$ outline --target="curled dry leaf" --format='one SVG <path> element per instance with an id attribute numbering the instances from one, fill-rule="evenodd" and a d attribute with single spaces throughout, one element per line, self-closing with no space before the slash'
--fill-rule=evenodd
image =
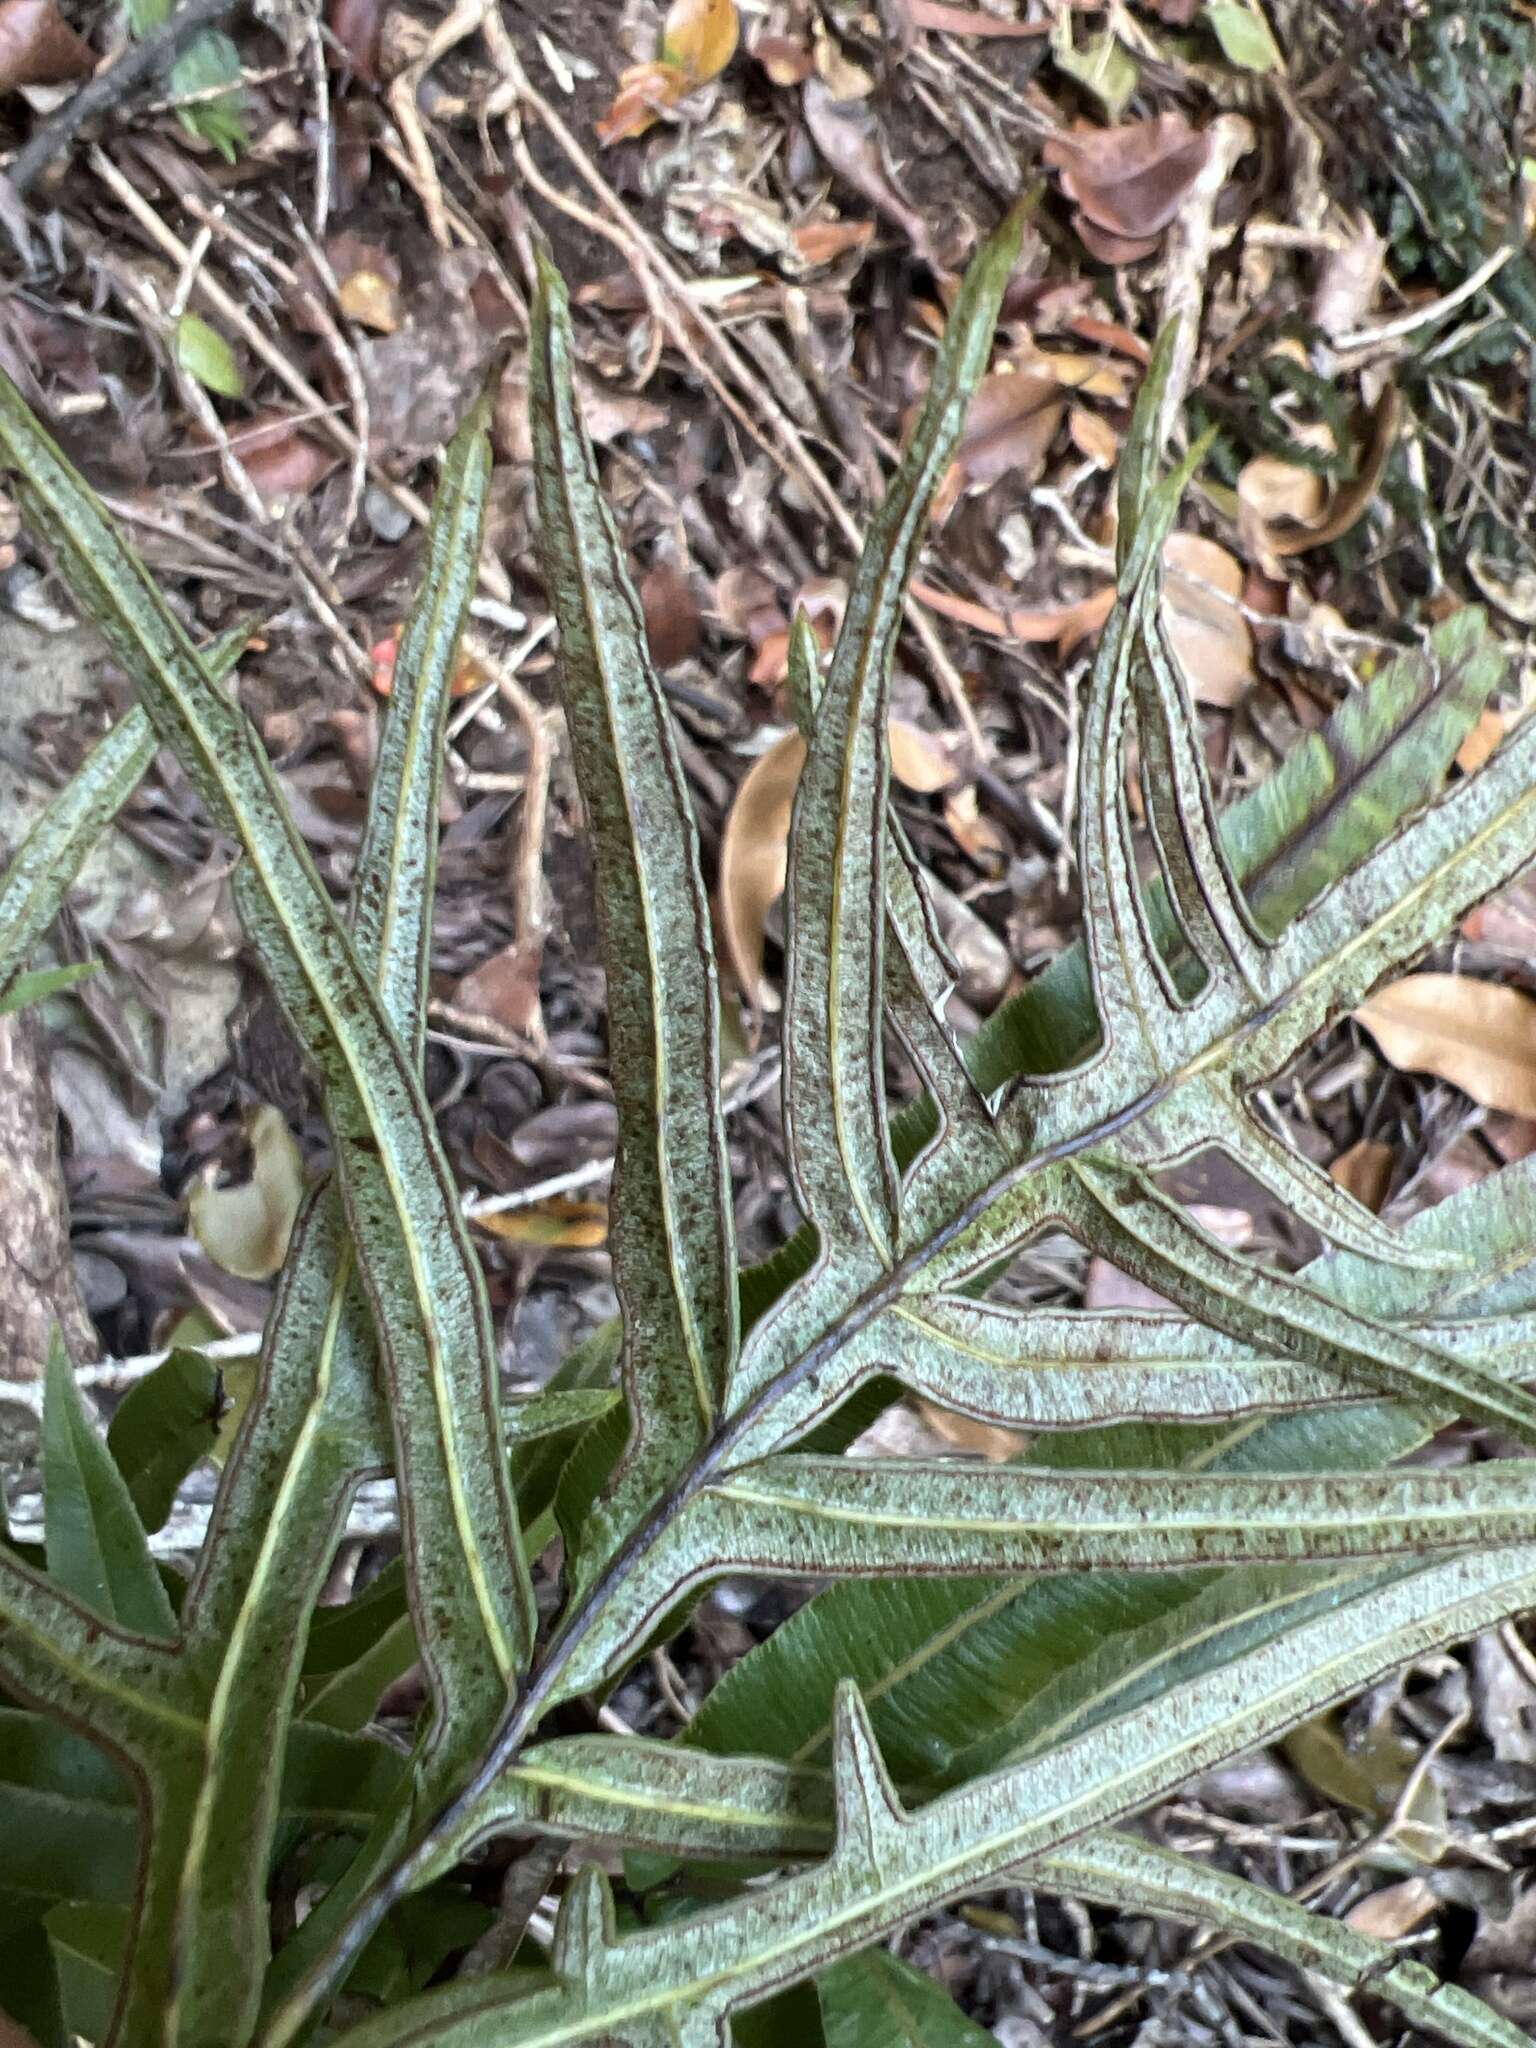
<path id="1" fill-rule="evenodd" d="M 1506 715 L 1496 707 L 1489 707 L 1483 711 L 1457 751 L 1454 761 L 1463 774 L 1472 775 L 1490 759 L 1504 739 L 1507 730 Z"/>
<path id="2" fill-rule="evenodd" d="M 928 226 L 884 163 L 875 131 L 860 101 L 839 101 L 819 76 L 806 80 L 802 94 L 802 111 L 813 142 L 830 168 L 907 236 L 915 257 L 932 263 L 933 251 Z"/>
<path id="3" fill-rule="evenodd" d="M 340 463 L 339 454 L 305 435 L 293 416 L 279 411 L 263 411 L 229 433 L 230 444 L 263 502 L 269 507 L 306 498 Z"/>
<path id="4" fill-rule="evenodd" d="M 1382 988 L 1354 1013 L 1391 1064 L 1405 1070 L 1429 1073 L 1456 1086 L 1484 1106 L 1522 1116 L 1536 1116 L 1536 998 L 1514 987 L 1441 972 L 1407 976 Z"/>
<path id="5" fill-rule="evenodd" d="M 785 734 L 754 762 L 739 786 L 725 821 L 720 848 L 718 895 L 719 924 L 726 958 L 747 1000 L 759 1009 L 769 1006 L 773 994 L 763 980 L 762 967 L 767 919 L 785 886 L 791 813 L 806 750 L 798 731 Z M 889 726 L 892 771 L 895 778 L 914 793 L 927 794 L 953 788 L 960 777 L 952 759 L 938 737 L 894 719 Z"/>
<path id="6" fill-rule="evenodd" d="M 1253 678 L 1253 641 L 1241 608 L 1245 572 L 1235 558 L 1218 544 L 1198 535 L 1180 533 L 1170 536 L 1163 553 L 1166 576 L 1162 613 L 1165 631 L 1198 702 L 1227 709 L 1237 702 Z"/>
<path id="7" fill-rule="evenodd" d="M 1384 1887 L 1359 1900 L 1343 1916 L 1346 1924 L 1357 1933 L 1378 1941 L 1397 1941 L 1411 1933 L 1440 1910 L 1440 1897 L 1432 1884 L 1423 1877 L 1415 1876 Z"/>
<path id="8" fill-rule="evenodd" d="M 211 1165 L 188 1199 L 188 1218 L 193 1233 L 213 1262 L 236 1277 L 257 1282 L 277 1273 L 286 1257 L 291 1230 L 303 1196 L 304 1174 L 299 1146 L 280 1111 L 264 1104 L 245 1120 L 252 1161 L 251 1178 L 242 1184 L 221 1187 L 214 1184 L 218 1169 Z"/>
<path id="9" fill-rule="evenodd" d="M 1119 459 L 1120 439 L 1111 426 L 1100 416 L 1082 407 L 1075 406 L 1069 411 L 1068 428 L 1073 444 L 1084 457 L 1101 470 L 1113 471 Z"/>
<path id="10" fill-rule="evenodd" d="M 337 286 L 337 304 L 346 317 L 385 335 L 395 332 L 401 321 L 401 268 L 396 256 L 382 245 L 351 232 L 339 232 L 328 239 L 324 252 Z"/>
<path id="11" fill-rule="evenodd" d="M 603 145 L 643 134 L 653 125 L 659 112 L 674 106 L 691 91 L 719 75 L 734 54 L 739 40 L 739 20 L 735 0 L 673 0 L 663 24 L 660 49 L 656 61 L 628 68 L 621 76 L 619 92 L 595 128 Z"/>
<path id="12" fill-rule="evenodd" d="M 802 83 L 814 73 L 815 63 L 809 47 L 786 36 L 764 35 L 755 39 L 750 46 L 751 55 L 762 67 L 772 84 L 781 87 L 791 87 Z"/>
<path id="13" fill-rule="evenodd" d="M 90 74 L 96 62 L 94 50 L 69 26 L 53 0 L 0 0 L 0 93 L 27 86 L 59 85 Z"/>
<path id="14" fill-rule="evenodd" d="M 1151 253 L 1208 163 L 1211 147 L 1210 136 L 1194 129 L 1183 115 L 1173 112 L 1104 129 L 1082 127 L 1049 139 L 1043 149 L 1044 162 L 1057 172 L 1063 195 L 1075 204 L 1074 225 L 1089 251 L 1108 263 L 1129 263 Z"/>
<path id="15" fill-rule="evenodd" d="M 1060 381 L 1049 365 L 1024 368 L 1003 367 L 988 373 L 979 384 L 968 413 L 965 430 L 954 461 L 934 500 L 933 518 L 942 522 L 964 491 L 985 488 L 1007 473 L 1019 473 L 1026 483 L 1039 475 L 1067 406 Z"/>
<path id="16" fill-rule="evenodd" d="M 540 976 L 542 947 L 534 943 L 512 942 L 462 977 L 453 991 L 452 1006 L 457 1014 L 478 1021 L 493 1040 L 520 1048 L 535 1034 L 540 1019 Z"/>
<path id="17" fill-rule="evenodd" d="M 608 1236 L 608 1210 L 604 1202 L 557 1197 L 541 1204 L 519 1210 L 487 1212 L 474 1218 L 476 1227 L 507 1243 L 531 1250 L 588 1250 L 602 1248 Z"/>
<path id="18" fill-rule="evenodd" d="M 1325 496 L 1325 503 L 1307 516 L 1285 503 L 1288 492 L 1295 507 L 1314 506 L 1315 494 L 1301 479 L 1313 474 L 1295 464 L 1295 480 L 1287 481 L 1279 472 L 1288 466 L 1278 459 L 1261 457 L 1245 466 L 1238 488 L 1245 515 L 1245 536 L 1260 556 L 1287 557 L 1339 540 L 1363 518 L 1378 491 L 1397 432 L 1402 406 L 1396 389 L 1388 385 L 1375 406 L 1355 476 Z M 1259 509 L 1266 498 L 1275 506 L 1270 512 Z M 1259 462 L 1266 464 L 1256 478 L 1250 475 Z M 1243 477 L 1248 477 L 1246 498 Z"/>

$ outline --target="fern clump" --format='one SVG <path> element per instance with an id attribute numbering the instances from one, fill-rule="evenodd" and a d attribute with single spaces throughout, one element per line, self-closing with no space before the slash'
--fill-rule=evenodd
<path id="1" fill-rule="evenodd" d="M 1204 446 L 1163 477 L 1155 439 L 1170 343 L 1155 352 L 1121 470 L 1118 595 L 1083 709 L 1078 810 L 1083 942 L 965 1045 L 947 1021 L 953 973 L 888 801 L 887 694 L 905 587 L 990 343 L 1021 225 L 1011 218 L 981 252 L 958 297 L 923 414 L 873 525 L 826 676 L 804 627 L 791 649 L 808 742 L 788 857 L 784 1128 L 804 1229 L 766 1268 L 739 1267 L 718 1075 L 720 1000 L 696 833 L 666 704 L 575 400 L 564 288 L 543 266 L 529 355 L 541 546 L 598 886 L 619 1134 L 612 1249 L 622 1320 L 528 1405 L 503 1412 L 484 1296 L 420 1080 L 442 716 L 478 558 L 490 461 L 483 411 L 465 424 L 442 474 L 422 594 L 405 632 L 350 906 L 338 912 L 319 882 L 253 729 L 12 387 L 0 387 L 0 444 L 30 526 L 137 685 L 139 704 L 58 800 L 0 887 L 0 970 L 14 979 L 91 843 L 165 744 L 241 851 L 234 884 L 247 935 L 319 1077 L 336 1163 L 302 1212 L 203 1554 L 189 1583 L 166 1584 L 125 1481 L 60 1364 L 48 1388 L 45 1556 L 0 1547 L 0 1669 L 8 1749 L 0 1795 L 33 1825 L 0 1850 L 0 1882 L 34 1975 L 27 2024 L 137 2048 L 276 2048 L 319 2037 L 359 2048 L 719 2043 L 737 2015 L 809 1977 L 839 2040 L 882 2041 L 882 1990 L 936 2001 L 878 1946 L 914 1916 L 1024 1866 L 1042 1886 L 1224 1927 L 1457 2043 L 1519 2041 L 1488 2008 L 1347 1929 L 1117 1826 L 1194 1773 L 1278 1733 L 1391 1668 L 1536 1605 L 1536 1480 L 1522 1458 L 1446 1470 L 1401 1461 L 1454 1416 L 1536 1441 L 1532 1174 L 1518 1166 L 1397 1231 L 1365 1211 L 1251 1113 L 1254 1088 L 1536 854 L 1536 725 L 1445 794 L 1447 766 L 1503 668 L 1479 613 L 1459 612 L 1295 753 L 1270 785 L 1218 816 L 1187 690 L 1158 623 L 1161 547 Z M 576 1732 L 552 1710 L 608 1687 L 724 1571 L 830 1582 L 727 1677 L 677 1743 Z M 1162 1192 L 1163 1169 L 1212 1146 L 1226 1151 L 1333 1247 L 1299 1276 L 1249 1264 Z M 988 1278 L 1042 1227 L 1063 1228 L 1167 1297 L 1155 1314 L 1021 1309 L 989 1300 Z M 891 1387 L 1033 1434 L 1025 1457 L 1002 1467 L 860 1459 L 845 1448 Z M 401 1492 L 401 1562 L 348 1608 L 315 1609 L 355 1487 L 387 1469 Z M 367 1733 L 384 1682 L 419 1658 L 428 1700 L 408 1756 Z M 638 1922 L 589 1853 L 647 1855 L 666 1908 Z M 1125 788 L 1133 733 L 1158 869 L 1141 880 Z M 531 1590 L 556 1516 L 564 1540 L 558 1605 L 541 1628 Z M 927 1099 L 898 1117 L 884 1095 L 888 1043 L 921 1072 Z M 492 1839 L 513 1841 L 498 1919 L 469 1879 Z M 553 1881 L 563 1896 L 553 1933 L 530 1913 Z"/>

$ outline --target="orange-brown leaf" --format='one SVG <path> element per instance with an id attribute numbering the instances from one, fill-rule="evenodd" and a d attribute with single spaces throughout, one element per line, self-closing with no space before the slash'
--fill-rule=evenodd
<path id="1" fill-rule="evenodd" d="M 534 1250 L 587 1250 L 603 1247 L 608 1236 L 608 1212 L 605 1203 L 560 1197 L 523 1209 L 485 1213 L 475 1217 L 476 1226 L 507 1243 Z"/>
<path id="2" fill-rule="evenodd" d="M 1356 1020 L 1367 1029 L 1390 1064 L 1403 1069 L 1428 1073 L 1454 1084 L 1482 1105 L 1521 1116 L 1536 1116 L 1536 998 L 1512 986 L 1439 972 L 1408 976 L 1381 989 L 1355 1012 Z"/>
<path id="3" fill-rule="evenodd" d="M 739 39 L 739 21 L 735 0 L 673 0 L 663 27 L 660 55 L 662 63 L 676 67 L 692 87 L 718 76 L 734 55 Z"/>

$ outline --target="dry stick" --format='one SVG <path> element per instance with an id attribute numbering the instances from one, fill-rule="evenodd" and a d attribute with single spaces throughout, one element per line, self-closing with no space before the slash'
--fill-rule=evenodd
<path id="1" fill-rule="evenodd" d="M 181 364 L 176 344 L 175 326 L 178 315 L 161 307 L 153 286 L 127 269 L 102 246 L 99 236 L 65 219 L 65 236 L 103 273 L 152 346 L 161 349 L 180 398 L 212 446 L 227 488 L 240 500 L 257 534 L 271 525 L 270 513 L 251 479 L 206 391 Z M 296 570 L 310 608 L 348 667 L 365 681 L 371 678 L 371 664 L 346 629 L 338 613 L 344 601 L 325 568 L 298 534 L 290 531 L 283 536 L 287 564 Z M 201 258 L 212 223 L 208 224 L 188 249 L 171 307 L 182 306 L 201 273 Z"/>
<path id="2" fill-rule="evenodd" d="M 837 492 L 806 450 L 800 431 L 774 395 L 701 306 L 691 303 L 687 281 L 634 223 L 620 201 L 558 112 L 531 86 L 503 22 L 493 9 L 485 17 L 483 28 L 493 59 L 522 104 L 541 121 L 615 226 L 606 236 L 620 245 L 635 268 L 653 312 L 697 372 L 751 440 L 785 473 L 798 472 L 856 552 L 862 548 L 862 533 Z M 931 620 L 909 595 L 904 609 L 949 703 L 980 759 L 990 759 L 991 750 L 967 698 L 965 686 Z M 550 203 L 595 228 L 595 218 L 574 204 L 539 174 L 509 114 L 509 132 L 520 171 Z M 669 297 L 688 306 L 691 318 L 758 413 L 757 417 L 706 363 Z"/>
<path id="3" fill-rule="evenodd" d="M 23 197 L 54 159 L 65 151 L 82 124 L 119 106 L 171 64 L 192 37 L 234 13 L 243 0 L 187 0 L 156 30 L 124 51 L 113 64 L 97 72 L 37 130 L 17 156 L 8 173 L 13 192 Z"/>
<path id="4" fill-rule="evenodd" d="M 481 27 L 491 0 L 457 0 L 452 10 L 434 29 L 419 55 L 397 76 L 388 89 L 388 103 L 411 162 L 418 191 L 427 214 L 429 230 L 440 248 L 449 249 L 452 244 L 443 192 L 417 104 L 418 91 L 426 75 L 441 58 Z"/>
<path id="5" fill-rule="evenodd" d="M 1254 147 L 1256 137 L 1252 125 L 1240 115 L 1220 116 L 1209 131 L 1212 145 L 1208 161 L 1169 228 L 1166 243 L 1166 276 L 1160 308 L 1160 325 L 1176 317 L 1180 322 L 1159 418 L 1159 445 L 1166 446 L 1179 417 L 1188 390 L 1199 345 L 1202 308 L 1215 230 L 1214 217 L 1216 202 L 1239 158 Z"/>
<path id="6" fill-rule="evenodd" d="M 211 307 L 315 417 L 315 424 L 350 458 L 361 444 L 350 427 L 330 410 L 322 397 L 228 292 L 204 269 L 198 273 L 193 294 Z M 175 263 L 185 263 L 188 246 L 173 232 L 99 148 L 92 148 L 89 158 L 90 167 L 153 241 Z M 367 457 L 370 478 L 418 525 L 427 526 L 431 511 L 417 494 L 393 478 L 371 458 Z M 511 603 L 511 586 L 500 563 L 488 553 L 483 554 L 478 575 L 486 591 L 503 603 Z"/>

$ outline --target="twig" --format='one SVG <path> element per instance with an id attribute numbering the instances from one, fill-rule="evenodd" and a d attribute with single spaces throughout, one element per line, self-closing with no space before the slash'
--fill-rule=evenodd
<path id="1" fill-rule="evenodd" d="M 1506 244 L 1493 252 L 1459 285 L 1442 297 L 1377 326 L 1337 337 L 1334 343 L 1335 351 L 1347 353 L 1400 339 L 1428 325 L 1435 324 L 1482 289 L 1520 251 L 1515 244 Z"/>
<path id="2" fill-rule="evenodd" d="M 8 174 L 12 190 L 23 198 L 53 160 L 67 150 L 79 129 L 87 122 L 120 106 L 172 64 L 192 37 L 233 14 L 244 0 L 185 0 L 161 26 L 123 52 L 113 64 L 95 73 L 73 96 L 39 127 L 11 164 Z"/>
<path id="3" fill-rule="evenodd" d="M 808 453 L 799 429 L 772 391 L 742 357 L 704 307 L 691 298 L 687 283 L 661 250 L 642 231 L 556 109 L 530 83 L 504 24 L 493 8 L 482 23 L 489 50 L 520 105 L 536 117 L 563 152 L 612 224 L 608 227 L 542 176 L 527 149 L 515 109 L 508 110 L 507 125 L 514 156 L 525 179 L 552 205 L 617 245 L 630 261 L 652 313 L 744 433 L 785 474 L 793 473 L 808 485 L 855 552 L 862 548 L 863 534 L 832 483 Z M 992 751 L 969 702 L 963 682 L 932 621 L 910 595 L 904 601 L 905 612 L 941 688 L 979 760 L 989 759 Z M 690 319 L 751 404 L 744 403 L 704 359 L 675 301 L 687 306 Z"/>
<path id="4" fill-rule="evenodd" d="M 197 274 L 193 294 L 213 309 L 313 416 L 317 425 L 348 458 L 361 444 L 355 434 L 231 295 L 203 267 Z M 167 225 L 98 147 L 91 150 L 90 167 L 162 252 L 179 265 L 185 262 L 189 247 Z M 367 463 L 370 477 L 418 526 L 427 526 L 431 510 L 417 494 L 395 480 L 370 456 Z M 487 552 L 480 561 L 480 581 L 493 598 L 510 603 L 512 590 L 501 564 Z"/>

